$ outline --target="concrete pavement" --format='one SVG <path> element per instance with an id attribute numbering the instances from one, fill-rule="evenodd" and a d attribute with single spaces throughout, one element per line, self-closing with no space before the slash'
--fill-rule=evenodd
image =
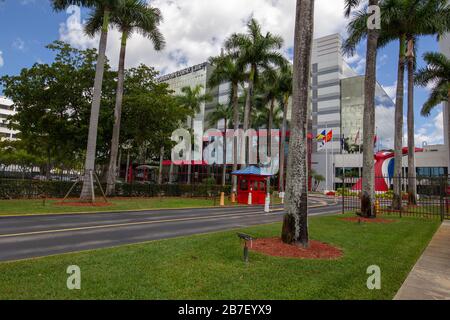
<path id="1" fill-rule="evenodd" d="M 395 297 L 394 300 L 450 300 L 450 221 L 446 221 L 441 226 L 424 252 L 410 273 Z"/>

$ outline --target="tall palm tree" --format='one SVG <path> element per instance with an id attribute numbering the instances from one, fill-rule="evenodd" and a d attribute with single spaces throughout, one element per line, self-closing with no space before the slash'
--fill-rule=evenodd
<path id="1" fill-rule="evenodd" d="M 450 60 L 444 54 L 429 52 L 424 55 L 424 59 L 427 64 L 427 66 L 418 70 L 415 75 L 415 84 L 422 86 L 434 85 L 429 98 L 423 106 L 421 113 L 424 116 L 429 116 L 432 110 L 441 103 L 447 102 L 449 109 L 450 107 Z M 447 112 L 447 123 L 449 129 L 450 127 L 450 114 Z M 450 130 L 447 130 L 447 140 L 450 144 Z M 448 168 L 450 173 L 450 147 L 449 149 Z"/>
<path id="2" fill-rule="evenodd" d="M 406 54 L 408 73 L 408 102 L 407 121 L 408 143 L 408 199 L 410 204 L 415 205 L 417 202 L 417 195 L 415 157 L 414 100 L 414 76 L 416 65 L 415 55 L 417 39 L 418 36 L 427 35 L 436 35 L 441 36 L 446 32 L 450 30 L 450 7 L 447 0 L 430 0 L 421 2 L 409 0 L 404 2 L 409 12 L 407 19 L 409 23 L 408 29 L 409 31 L 406 36 L 407 44 L 407 50 Z M 431 20 L 429 17 L 433 17 Z"/>
<path id="3" fill-rule="evenodd" d="M 90 120 L 86 155 L 83 184 L 80 200 L 90 202 L 94 199 L 94 191 L 92 188 L 94 183 L 91 179 L 92 175 L 95 171 L 95 165 L 96 151 L 98 122 L 101 99 L 103 77 L 105 64 L 108 32 L 110 20 L 110 16 L 117 6 L 120 0 L 53 0 L 52 3 L 54 10 L 59 11 L 67 9 L 71 5 L 76 5 L 88 7 L 95 10 L 95 12 L 101 12 L 100 18 L 102 23 L 98 54 L 95 77 Z M 94 14 L 91 14 L 90 19 L 97 18 Z"/>
<path id="4" fill-rule="evenodd" d="M 229 124 L 229 120 L 233 117 L 232 112 L 233 112 L 232 108 L 220 104 L 216 106 L 214 111 L 208 114 L 207 119 L 211 126 L 216 126 L 219 121 L 224 120 L 223 146 L 223 157 L 222 186 L 225 186 L 226 182 L 227 162 L 227 132 Z"/>
<path id="5" fill-rule="evenodd" d="M 250 118 L 254 93 L 254 88 L 260 72 L 275 66 L 281 67 L 285 63 L 285 59 L 279 51 L 282 47 L 284 40 L 280 36 L 271 34 L 269 31 L 263 36 L 261 26 L 255 19 L 251 19 L 247 25 L 247 33 L 243 34 L 233 34 L 225 43 L 225 47 L 233 55 L 239 58 L 240 63 L 246 67 L 249 71 L 247 80 L 248 84 L 244 114 L 244 120 L 243 127 L 244 131 L 248 130 L 251 122 Z"/>
<path id="6" fill-rule="evenodd" d="M 287 172 L 287 190 L 286 214 L 284 218 L 282 232 L 282 239 L 284 243 L 293 243 L 300 244 L 307 248 L 309 243 L 308 228 L 308 175 L 307 152 L 307 129 L 308 119 L 310 72 L 314 22 L 314 0 L 297 0 L 294 45 L 293 96 L 292 119 Z"/>
<path id="7" fill-rule="evenodd" d="M 289 66 L 281 69 L 281 72 L 279 80 L 279 89 L 282 96 L 280 103 L 283 109 L 283 116 L 281 137 L 280 150 L 280 158 L 279 181 L 279 191 L 284 193 L 284 183 L 285 161 L 285 147 L 286 143 L 287 121 L 287 116 L 289 104 L 289 100 L 292 94 L 292 83 L 293 79 L 292 68 Z"/>
<path id="8" fill-rule="evenodd" d="M 257 84 L 256 88 L 256 92 L 259 97 L 260 102 L 263 108 L 269 105 L 267 117 L 268 119 L 267 126 L 268 134 L 268 140 L 267 144 L 269 152 L 268 152 L 270 157 L 271 153 L 271 131 L 274 127 L 274 113 L 276 105 L 277 100 L 282 100 L 281 96 L 283 93 L 281 92 L 280 83 L 282 74 L 281 70 L 266 69 L 261 75 L 260 80 Z M 285 61 L 284 65 L 288 65 L 288 61 Z M 282 69 L 286 67 L 280 68 Z"/>
<path id="9" fill-rule="evenodd" d="M 401 187 L 402 161 L 403 131 L 404 74 L 406 62 L 412 77 L 414 66 L 414 49 L 417 36 L 433 34 L 442 34 L 450 29 L 450 20 L 449 7 L 446 0 L 384 0 L 380 4 L 382 14 L 381 29 L 379 34 L 378 47 L 383 47 L 393 41 L 399 41 L 399 50 L 395 118 L 395 141 L 394 196 L 392 204 L 393 208 L 398 210 L 402 207 Z M 416 202 L 414 154 L 414 120 L 412 79 L 410 79 L 410 86 L 408 118 L 408 134 L 411 138 L 409 142 L 409 193 L 410 202 Z M 351 48 L 367 34 L 366 22 L 369 14 L 360 10 L 349 25 L 349 39 L 345 46 Z M 368 147 L 363 149 L 367 151 Z"/>
<path id="10" fill-rule="evenodd" d="M 207 93 L 203 93 L 205 87 L 201 85 L 198 85 L 192 88 L 188 86 L 182 88 L 182 94 L 177 96 L 178 101 L 181 106 L 185 107 L 191 111 L 191 122 L 190 126 L 191 130 L 194 130 L 194 125 L 195 115 L 201 113 L 201 105 L 212 100 L 212 97 Z M 191 184 L 191 181 L 192 161 L 189 161 L 188 166 L 188 171 L 187 184 Z"/>
<path id="11" fill-rule="evenodd" d="M 118 69 L 118 77 L 114 115 L 114 119 L 113 134 L 111 143 L 110 158 L 107 177 L 107 195 L 114 195 L 115 189 L 120 131 L 122 105 L 124 89 L 124 78 L 127 41 L 134 33 L 138 33 L 151 40 L 153 43 L 155 50 L 159 51 L 163 48 L 165 44 L 163 35 L 159 31 L 158 27 L 162 20 L 161 14 L 159 10 L 148 6 L 146 2 L 142 0 L 121 0 L 115 11 L 111 14 L 111 23 L 118 28 L 121 33 L 121 44 Z M 92 18 L 86 26 L 86 30 L 91 34 L 96 33 L 101 27 L 101 22 L 102 12 L 97 9 L 92 16 Z"/>
<path id="12" fill-rule="evenodd" d="M 239 63 L 239 59 L 234 58 L 231 54 L 221 55 L 210 59 L 210 63 L 214 68 L 209 80 L 209 84 L 212 88 L 221 84 L 229 82 L 231 86 L 230 99 L 233 111 L 233 120 L 234 132 L 237 132 L 239 128 L 240 122 L 239 89 L 239 85 L 245 81 L 246 75 L 244 71 L 243 65 Z M 232 170 L 236 171 L 238 167 L 238 160 L 237 137 L 233 144 L 233 166 Z M 237 191 L 237 176 L 232 176 L 232 190 L 235 194 Z"/>
<path id="13" fill-rule="evenodd" d="M 283 109 L 276 106 L 271 110 L 268 108 L 257 110 L 253 119 L 252 118 L 252 123 L 255 128 L 266 128 L 269 130 L 270 125 L 274 128 L 281 128 L 283 121 Z"/>
<path id="14" fill-rule="evenodd" d="M 365 99 L 364 101 L 363 122 L 364 132 L 363 141 L 364 145 L 368 146 L 372 144 L 374 140 L 375 124 L 375 101 L 376 79 L 376 70 L 377 50 L 380 30 L 376 28 L 367 28 L 368 15 L 362 22 L 355 19 L 347 26 L 350 36 L 344 44 L 344 51 L 353 55 L 357 44 L 361 41 L 363 37 L 367 37 L 365 79 L 364 90 Z M 374 183 L 375 185 L 374 168 L 374 152 L 373 148 L 364 148 L 363 153 L 363 175 L 361 205 L 361 214 L 365 217 L 375 217 L 376 213 L 374 204 L 375 198 Z M 345 0 L 346 7 L 345 14 L 348 18 L 353 10 L 357 8 L 364 0 Z M 379 0 L 368 0 L 369 6 L 379 6 Z M 363 34 L 351 32 L 356 29 L 360 30 Z M 361 14 L 360 11 L 357 16 Z"/>

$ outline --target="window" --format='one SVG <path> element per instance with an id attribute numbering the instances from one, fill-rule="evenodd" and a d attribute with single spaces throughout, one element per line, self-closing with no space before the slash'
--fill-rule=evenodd
<path id="1" fill-rule="evenodd" d="M 249 190 L 248 189 L 248 181 L 246 179 L 242 179 L 240 183 L 240 190 L 245 191 Z"/>

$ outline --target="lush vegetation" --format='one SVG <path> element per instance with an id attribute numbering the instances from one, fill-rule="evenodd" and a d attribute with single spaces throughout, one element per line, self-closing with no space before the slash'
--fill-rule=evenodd
<path id="1" fill-rule="evenodd" d="M 192 185 L 168 184 L 161 185 L 157 184 L 129 183 L 125 183 L 117 184 L 116 196 L 125 197 L 156 197 L 160 195 L 178 197 L 182 196 L 199 197 L 211 197 L 216 196 L 221 192 L 230 193 L 230 186 L 217 186 L 214 181 L 205 181 L 204 183 Z M 81 190 L 81 183 L 74 186 L 74 182 L 56 181 L 20 180 L 0 179 L 0 199 L 17 199 L 26 198 L 30 199 L 45 198 L 63 198 L 71 190 L 69 197 L 77 197 Z M 102 196 L 100 188 L 95 185 L 95 192 L 98 196 Z M 105 184 L 102 189 L 105 190 Z"/>
<path id="2" fill-rule="evenodd" d="M 340 220 L 341 216 L 310 218 L 311 237 L 340 247 L 344 252 L 344 257 L 338 260 L 326 261 L 301 260 L 269 257 L 251 252 L 249 265 L 242 263 L 242 246 L 234 231 L 223 232 L 114 248 L 8 263 L 0 263 L 0 299 L 392 299 L 416 261 L 428 243 L 438 226 L 436 221 L 407 218 L 399 219 L 393 224 L 361 224 Z M 66 268 L 71 265 L 78 265 L 81 269 L 81 290 L 70 291 L 66 287 Z M 268 237 L 279 236 L 280 223 L 243 229 L 242 231 L 257 237 Z M 368 290 L 366 286 L 368 275 L 365 270 L 371 265 L 378 265 L 381 269 L 381 290 Z"/>
<path id="3" fill-rule="evenodd" d="M 33 165 L 41 167 L 43 174 L 49 175 L 51 169 L 58 168 L 65 169 L 81 167 L 84 160 L 92 95 L 92 83 L 95 72 L 96 50 L 92 49 L 82 50 L 76 49 L 65 43 L 57 41 L 47 47 L 57 55 L 53 64 L 36 64 L 28 69 L 24 68 L 18 76 L 3 76 L 0 81 L 4 86 L 4 93 L 14 100 L 18 113 L 10 119 L 12 128 L 20 131 L 19 141 L 3 141 L 0 145 L 0 163 L 7 165 L 14 164 L 26 167 Z M 179 104 L 166 84 L 156 83 L 157 72 L 152 68 L 141 65 L 125 71 L 125 75 L 121 133 L 121 146 L 126 144 L 132 160 L 143 162 L 159 159 L 161 146 L 171 147 L 172 143 L 169 139 L 172 133 L 191 112 Z M 113 129 L 115 91 L 117 73 L 110 70 L 110 66 L 106 63 L 106 70 L 104 74 L 102 101 L 99 118 L 97 163 L 106 175 Z"/>

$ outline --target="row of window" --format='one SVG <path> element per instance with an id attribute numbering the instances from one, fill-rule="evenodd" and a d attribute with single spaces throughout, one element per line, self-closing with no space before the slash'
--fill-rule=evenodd
<path id="1" fill-rule="evenodd" d="M 416 173 L 418 177 L 431 177 L 447 175 L 448 169 L 443 167 L 417 167 L 416 169 Z M 361 174 L 362 169 L 360 168 L 336 168 L 335 171 L 335 176 L 337 177 L 341 177 L 345 175 L 347 177 L 359 177 Z M 407 173 L 407 167 L 406 169 L 406 175 Z"/>

